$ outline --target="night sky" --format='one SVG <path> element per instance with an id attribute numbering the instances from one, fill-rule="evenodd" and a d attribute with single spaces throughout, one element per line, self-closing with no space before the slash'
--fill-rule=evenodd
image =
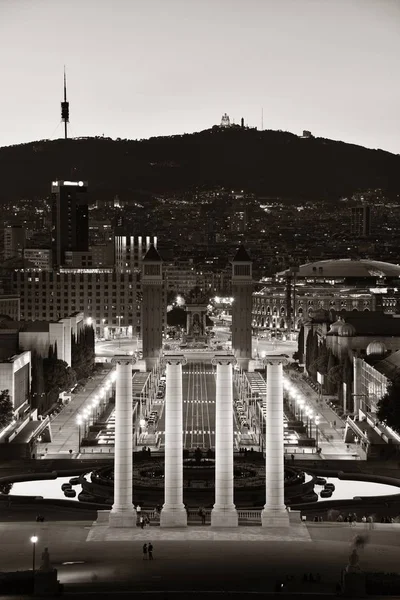
<path id="1" fill-rule="evenodd" d="M 136 139 L 198 131 L 219 123 L 224 111 L 238 124 L 242 116 L 250 126 L 261 127 L 261 110 L 263 106 L 265 129 L 279 129 L 300 133 L 306 128 L 316 135 L 400 153 L 400 1 L 395 0 L 0 0 L 0 146 L 61 137 L 60 113 L 64 63 L 67 69 L 71 137 L 100 135 Z"/>

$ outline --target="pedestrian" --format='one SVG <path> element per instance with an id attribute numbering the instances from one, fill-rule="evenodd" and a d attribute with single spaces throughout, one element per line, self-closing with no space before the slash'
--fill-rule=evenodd
<path id="1" fill-rule="evenodd" d="M 149 542 L 148 547 L 148 552 L 149 560 L 153 560 L 153 546 L 151 542 Z"/>
<path id="2" fill-rule="evenodd" d="M 145 524 L 145 522 L 144 517 L 141 514 L 140 519 L 140 526 L 143 531 Z"/>
<path id="3" fill-rule="evenodd" d="M 136 507 L 137 523 L 138 526 L 140 523 L 141 511 L 141 507 L 138 502 Z"/>
<path id="4" fill-rule="evenodd" d="M 147 558 L 148 548 L 146 542 L 143 546 L 143 560 L 146 560 Z"/>

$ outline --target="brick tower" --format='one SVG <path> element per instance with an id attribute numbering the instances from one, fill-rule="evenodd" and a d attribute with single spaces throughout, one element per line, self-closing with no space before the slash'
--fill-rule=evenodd
<path id="1" fill-rule="evenodd" d="M 253 290 L 252 267 L 252 261 L 249 256 L 243 245 L 240 246 L 232 262 L 232 294 L 233 298 L 232 311 L 232 350 L 240 367 L 246 370 L 252 357 L 252 294 Z"/>
<path id="2" fill-rule="evenodd" d="M 158 252 L 152 243 L 149 249 L 143 258 L 142 271 L 142 297 L 141 328 L 143 348 L 143 359 L 145 360 L 146 370 L 151 370 L 157 362 L 162 350 L 162 331 L 164 320 L 163 275 L 162 277 L 162 260 Z"/>

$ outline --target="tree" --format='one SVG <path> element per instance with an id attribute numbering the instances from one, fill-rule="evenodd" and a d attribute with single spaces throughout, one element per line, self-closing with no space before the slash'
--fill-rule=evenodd
<path id="1" fill-rule="evenodd" d="M 36 350 L 33 350 L 31 357 L 32 381 L 31 385 L 32 405 L 33 408 L 41 408 L 41 400 L 45 393 L 45 384 L 43 366 L 43 361 L 42 357 L 38 354 Z"/>
<path id="2" fill-rule="evenodd" d="M 379 400 L 377 409 L 377 418 L 389 426 L 398 433 L 400 433 L 400 378 L 398 375 L 394 380 L 389 383 L 387 390 L 384 396 Z"/>
<path id="3" fill-rule="evenodd" d="M 318 352 L 319 351 L 318 336 L 316 332 L 314 333 L 310 332 L 307 339 L 311 336 L 309 347 L 309 352 L 306 354 L 309 354 L 308 363 L 308 370 L 311 375 L 316 379 L 317 368 Z"/>
<path id="4" fill-rule="evenodd" d="M 352 361 L 346 353 L 342 364 L 343 374 L 343 382 L 346 383 L 346 402 L 347 410 L 351 412 L 353 409 L 352 395 L 353 375 L 353 366 Z"/>
<path id="5" fill-rule="evenodd" d="M 325 389 L 328 395 L 332 395 L 336 393 L 337 386 L 337 382 L 334 377 L 330 375 L 334 373 L 333 369 L 338 364 L 336 358 L 331 350 L 329 350 L 328 353 L 327 376 L 324 380 L 325 385 Z"/>
<path id="6" fill-rule="evenodd" d="M 12 422 L 13 418 L 13 407 L 11 399 L 9 393 L 9 389 L 0 391 L 0 430 L 6 427 Z"/>
<path id="7" fill-rule="evenodd" d="M 298 358 L 299 363 L 303 363 L 304 347 L 304 327 L 302 324 L 298 335 L 298 348 L 297 352 Z"/>
<path id="8" fill-rule="evenodd" d="M 84 326 L 78 333 L 77 337 L 72 334 L 71 347 L 71 356 L 72 368 L 75 370 L 78 380 L 89 376 L 94 367 L 95 357 L 95 338 L 93 326 Z"/>
<path id="9" fill-rule="evenodd" d="M 45 387 L 46 393 L 52 392 L 56 392 L 58 393 L 62 391 L 68 390 L 74 386 L 76 382 L 76 375 L 74 370 L 64 361 L 57 359 L 45 359 L 43 362 L 44 371 Z"/>
<path id="10" fill-rule="evenodd" d="M 167 326 L 178 326 L 186 328 L 186 321 L 187 319 L 185 310 L 179 307 L 175 307 L 167 313 Z"/>

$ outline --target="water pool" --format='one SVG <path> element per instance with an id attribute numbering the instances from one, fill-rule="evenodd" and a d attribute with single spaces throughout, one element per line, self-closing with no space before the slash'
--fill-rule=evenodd
<path id="1" fill-rule="evenodd" d="M 58 477 L 57 479 L 47 480 L 42 480 L 22 482 L 18 482 L 13 484 L 10 494 L 18 496 L 40 496 L 46 499 L 66 499 L 76 501 L 78 501 L 78 496 L 82 489 L 81 485 L 73 485 L 72 487 L 76 492 L 76 498 L 67 498 L 61 488 L 62 484 L 68 483 L 73 476 L 69 476 L 67 477 Z M 90 474 L 85 476 L 85 479 L 89 480 Z"/>
<path id="2" fill-rule="evenodd" d="M 315 485 L 314 488 L 315 493 L 318 494 L 318 501 L 323 502 L 327 500 L 348 500 L 356 497 L 373 496 L 380 496 L 400 494 L 400 487 L 381 483 L 357 481 L 351 480 L 343 480 L 336 478 L 325 478 L 327 483 L 331 483 L 335 485 L 335 490 L 330 498 L 320 498 L 319 493 L 323 488 L 323 486 Z"/>
<path id="3" fill-rule="evenodd" d="M 341 480 L 337 478 L 325 478 L 327 482 L 335 484 L 335 490 L 330 498 L 321 499 L 319 493 L 324 487 L 315 485 L 314 490 L 318 497 L 318 502 L 323 502 L 327 500 L 347 500 L 362 496 L 379 496 L 400 494 L 400 487 L 392 485 L 370 482 L 347 480 Z M 52 480 L 43 480 L 22 482 L 14 483 L 10 494 L 25 496 L 41 496 L 47 499 L 68 499 L 78 501 L 78 495 L 82 490 L 81 485 L 72 486 L 72 489 L 76 490 L 76 498 L 66 498 L 61 488 L 62 483 L 68 483 L 72 476 L 62 477 Z M 85 474 L 85 479 L 89 481 L 91 473 Z M 312 477 L 306 473 L 306 482 Z"/>

